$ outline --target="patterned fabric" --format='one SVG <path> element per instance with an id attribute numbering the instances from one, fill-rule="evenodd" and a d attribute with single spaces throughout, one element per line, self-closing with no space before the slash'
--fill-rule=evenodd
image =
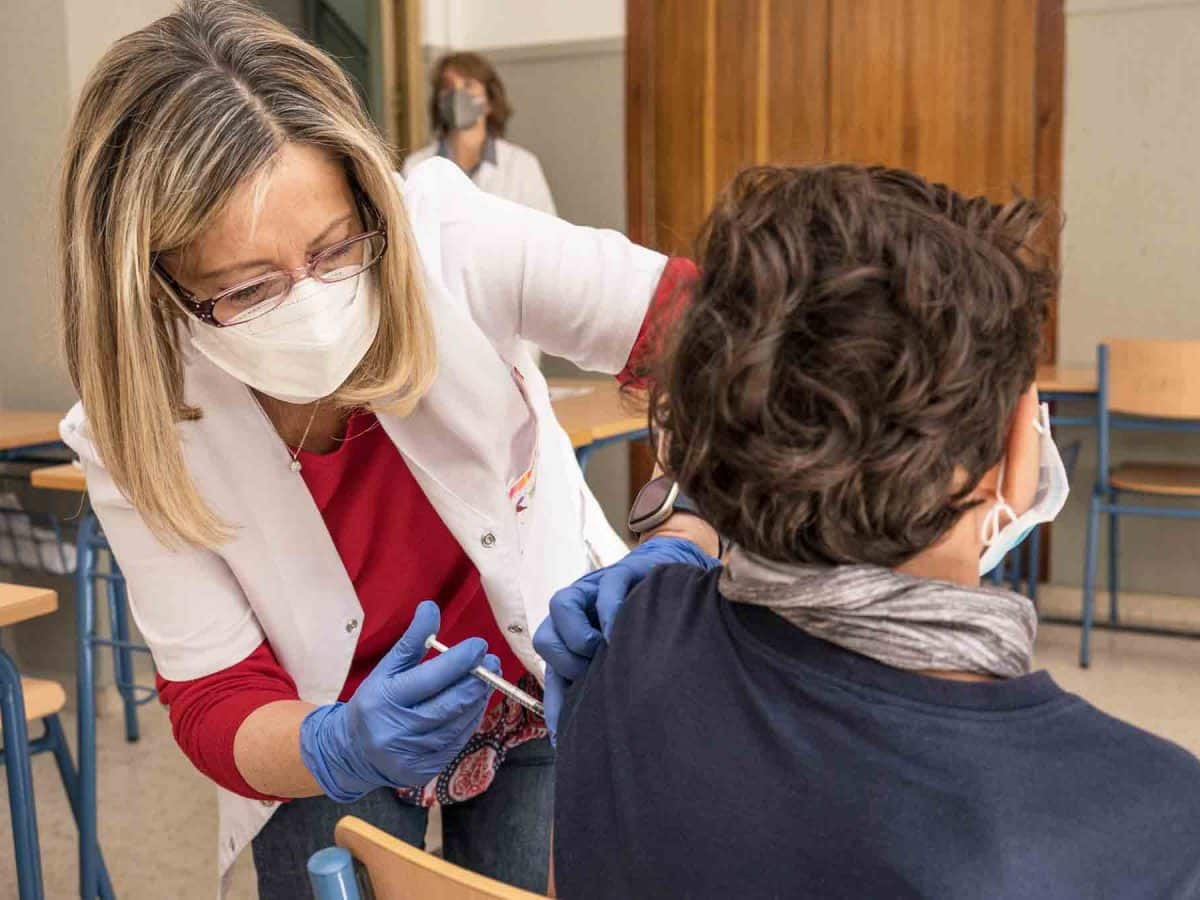
<path id="1" fill-rule="evenodd" d="M 736 547 L 729 554 L 720 581 L 720 593 L 733 602 L 766 607 L 809 634 L 894 668 L 919 671 L 961 671 L 1015 679 L 1031 670 L 1037 615 L 1028 598 L 999 588 L 985 586 L 973 587 L 913 576 L 872 565 L 817 566 L 784 564 L 766 560 Z"/>
<path id="2" fill-rule="evenodd" d="M 488 789 L 509 751 L 526 742 L 547 737 L 548 733 L 544 720 L 506 696 L 500 694 L 501 700 L 489 707 L 479 728 L 455 759 L 436 777 L 423 787 L 404 788 L 397 790 L 401 799 L 414 805 L 429 807 L 435 804 L 447 805 L 472 799 Z M 543 695 L 541 686 L 533 676 L 526 674 L 518 681 L 518 687 L 540 700 Z"/>

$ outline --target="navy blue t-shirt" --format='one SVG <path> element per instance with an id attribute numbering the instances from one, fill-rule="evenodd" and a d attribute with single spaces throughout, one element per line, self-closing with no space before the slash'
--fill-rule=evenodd
<path id="1" fill-rule="evenodd" d="M 1045 671 L 1009 681 L 960 682 L 896 670 L 809 636 L 766 609 L 727 602 L 717 591 L 719 573 L 672 565 L 658 569 L 628 596 L 611 637 L 569 699 L 559 732 L 554 838 L 557 890 L 561 898 L 912 898 L 1200 898 L 1200 762 L 1181 748 L 1106 715 L 1058 686 Z"/>

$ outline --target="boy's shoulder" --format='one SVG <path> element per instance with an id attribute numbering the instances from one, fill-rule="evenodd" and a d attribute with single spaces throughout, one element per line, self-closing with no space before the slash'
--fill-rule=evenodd
<path id="1" fill-rule="evenodd" d="M 659 638 L 665 633 L 677 635 L 683 630 L 692 629 L 719 614 L 717 606 L 720 596 L 717 587 L 721 571 L 720 567 L 707 571 L 694 565 L 674 563 L 656 567 L 637 585 L 631 590 L 620 610 L 613 628 L 610 643 L 619 644 L 652 634 Z"/>
<path id="2" fill-rule="evenodd" d="M 1080 752 L 1094 759 L 1099 758 L 1128 774 L 1139 790 L 1176 798 L 1194 811 L 1192 818 L 1195 832 L 1200 838 L 1200 758 L 1182 746 L 1109 714 L 1084 700 L 1082 704 L 1091 727 L 1079 730 Z"/>

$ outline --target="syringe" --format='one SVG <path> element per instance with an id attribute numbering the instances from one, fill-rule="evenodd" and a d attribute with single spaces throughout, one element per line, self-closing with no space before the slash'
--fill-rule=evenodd
<path id="1" fill-rule="evenodd" d="M 515 685 L 479 664 L 470 671 L 476 677 L 488 684 L 508 697 L 543 718 L 545 714 L 543 704 L 535 698 Z M 440 653 L 446 652 L 449 648 L 438 640 L 435 633 L 426 639 L 425 646 Z"/>

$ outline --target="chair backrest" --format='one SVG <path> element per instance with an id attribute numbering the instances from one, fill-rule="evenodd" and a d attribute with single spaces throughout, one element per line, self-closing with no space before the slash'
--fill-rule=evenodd
<path id="1" fill-rule="evenodd" d="M 543 896 L 509 886 L 454 865 L 405 843 L 357 818 L 348 816 L 339 821 L 335 830 L 336 844 L 348 850 L 366 868 L 375 900 L 534 900 Z"/>
<path id="2" fill-rule="evenodd" d="M 1112 340 L 1108 343 L 1108 409 L 1115 413 L 1157 418 L 1188 420 L 1200 419 L 1200 341 L 1144 340 Z"/>

